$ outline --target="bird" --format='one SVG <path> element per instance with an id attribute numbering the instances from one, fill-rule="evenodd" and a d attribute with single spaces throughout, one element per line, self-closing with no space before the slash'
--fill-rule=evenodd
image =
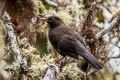
<path id="1" fill-rule="evenodd" d="M 65 24 L 62 20 L 62 19 L 56 16 L 49 16 L 46 20 L 50 28 L 49 27 L 48 37 L 51 44 L 56 51 L 64 57 L 68 56 L 76 59 L 80 59 L 82 57 L 84 59 L 94 67 L 98 70 L 102 69 L 102 66 L 93 55 L 89 52 L 85 46 L 86 46 L 86 45 L 82 37 L 77 33 L 70 27 Z"/>

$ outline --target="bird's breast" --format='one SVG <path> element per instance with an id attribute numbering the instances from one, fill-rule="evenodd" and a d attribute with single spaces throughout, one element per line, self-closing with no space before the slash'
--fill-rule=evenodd
<path id="1" fill-rule="evenodd" d="M 57 49 L 58 40 L 59 40 L 57 36 L 54 31 L 50 30 L 49 33 L 48 38 L 49 36 L 49 40 L 52 46 Z"/>

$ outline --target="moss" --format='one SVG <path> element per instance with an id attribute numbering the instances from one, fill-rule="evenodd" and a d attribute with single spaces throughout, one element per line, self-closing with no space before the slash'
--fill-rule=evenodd
<path id="1" fill-rule="evenodd" d="M 38 55 L 33 55 L 32 53 L 32 63 L 31 67 L 32 67 L 34 72 L 33 72 L 28 75 L 31 75 L 35 80 L 36 77 L 40 79 L 41 78 L 43 78 L 45 71 L 46 68 L 50 65 L 57 65 L 59 64 L 55 64 L 54 58 L 50 55 L 52 54 L 44 55 L 42 58 Z M 73 62 L 73 63 L 68 64 L 65 66 L 63 68 L 62 72 L 58 73 L 57 77 L 58 75 L 58 80 L 59 80 L 61 76 L 62 77 L 66 74 L 64 73 L 70 74 L 71 77 L 75 80 L 81 79 L 80 78 L 82 75 L 80 71 L 77 67 L 77 62 Z"/>

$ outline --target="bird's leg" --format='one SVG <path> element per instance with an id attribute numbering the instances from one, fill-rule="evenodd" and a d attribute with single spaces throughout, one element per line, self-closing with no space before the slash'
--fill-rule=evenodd
<path id="1" fill-rule="evenodd" d="M 54 56 L 55 60 L 58 59 L 58 54 L 56 50 L 54 48 L 53 54 L 53 58 Z"/>
<path id="2" fill-rule="evenodd" d="M 89 69 L 89 65 L 88 63 L 88 67 L 85 73 L 85 77 L 87 80 Z"/>
<path id="3" fill-rule="evenodd" d="M 52 47 L 50 47 L 51 53 L 53 57 L 55 60 L 55 62 L 57 58 L 58 60 L 58 54 L 56 50 Z"/>
<path id="4" fill-rule="evenodd" d="M 62 55 L 61 57 L 56 59 L 55 62 L 57 64 L 61 63 L 60 62 L 64 57 Z"/>
<path id="5" fill-rule="evenodd" d="M 50 48 L 53 58 L 54 56 L 55 62 L 56 63 L 58 64 L 60 60 L 61 60 L 65 57 L 59 55 L 57 51 L 53 48 L 52 47 Z"/>
<path id="6" fill-rule="evenodd" d="M 64 57 L 58 54 L 58 53 L 55 49 L 54 51 L 54 55 L 53 56 L 55 60 L 55 63 L 57 64 L 61 63 L 59 61 L 63 59 Z"/>
<path id="7" fill-rule="evenodd" d="M 87 72 L 86 70 L 85 76 L 85 80 L 87 79 L 88 70 Z"/>

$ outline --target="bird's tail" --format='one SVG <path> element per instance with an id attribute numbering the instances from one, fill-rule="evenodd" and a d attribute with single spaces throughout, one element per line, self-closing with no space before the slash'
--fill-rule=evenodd
<path id="1" fill-rule="evenodd" d="M 102 66 L 101 65 L 92 54 L 88 53 L 85 53 L 81 54 L 80 52 L 80 56 L 81 56 L 86 60 L 94 67 L 99 70 L 100 69 L 102 69 Z"/>

